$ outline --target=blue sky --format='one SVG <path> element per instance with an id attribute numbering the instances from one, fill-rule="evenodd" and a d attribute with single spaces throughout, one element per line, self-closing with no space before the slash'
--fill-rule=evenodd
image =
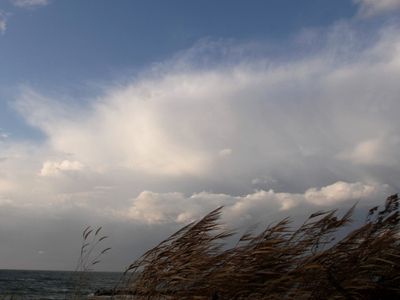
<path id="1" fill-rule="evenodd" d="M 325 0 L 287 1 L 252 1 L 245 5 L 240 1 L 137 1 L 121 0 L 116 3 L 112 1 L 64 1 L 60 0 L 46 1 L 49 5 L 35 5 L 20 7 L 13 5 L 12 1 L 2 0 L 0 9 L 7 14 L 7 29 L 0 37 L 1 52 L 0 59 L 1 112 L 0 127 L 16 137 L 38 137 L 10 109 L 8 103 L 16 88 L 22 84 L 45 90 L 60 90 L 73 96 L 97 92 L 92 88 L 93 82 L 115 80 L 125 76 L 132 76 L 150 64 L 162 61 L 183 50 L 192 46 L 201 39 L 232 39 L 236 41 L 247 41 L 260 40 L 271 43 L 289 39 L 303 28 L 328 26 L 339 19 L 353 16 L 357 8 L 351 1 L 345 0 L 333 1 Z"/>
<path id="2" fill-rule="evenodd" d="M 101 268 L 107 270 L 120 270 L 144 250 L 182 225 L 203 215 L 218 206 L 225 205 L 224 221 L 235 227 L 244 227 L 256 222 L 267 222 L 289 215 L 300 218 L 310 211 L 351 205 L 358 200 L 361 207 L 369 206 L 400 188 L 400 123 L 398 119 L 400 87 L 400 0 L 320 0 L 222 1 L 0 0 L 0 241 L 0 268 L 73 269 L 81 229 L 86 225 L 103 225 L 110 235 L 114 251 Z"/>

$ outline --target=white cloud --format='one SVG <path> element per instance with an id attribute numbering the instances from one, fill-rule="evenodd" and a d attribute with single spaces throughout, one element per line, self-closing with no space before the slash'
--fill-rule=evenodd
<path id="1" fill-rule="evenodd" d="M 83 169 L 83 165 L 79 162 L 75 161 L 64 160 L 59 162 L 55 161 L 45 161 L 40 171 L 40 175 L 43 176 L 52 176 L 57 175 L 64 172 L 79 171 Z"/>
<path id="2" fill-rule="evenodd" d="M 400 0 L 353 0 L 354 2 L 355 3 L 359 5 L 359 9 L 358 14 L 362 17 L 369 17 L 389 12 L 400 9 Z"/>
<path id="3" fill-rule="evenodd" d="M 400 147 L 400 143 L 387 142 L 400 131 L 400 125 L 396 113 L 400 108 L 398 97 L 400 89 L 396 79 L 400 77 L 400 41 L 397 27 L 387 27 L 367 46 L 357 46 L 357 32 L 351 33 L 353 42 L 340 44 L 344 30 L 351 31 L 348 26 L 332 29 L 329 44 L 336 44 L 311 55 L 271 64 L 266 59 L 246 60 L 200 68 L 192 63 L 201 52 L 179 58 L 152 72 L 126 85 L 110 88 L 85 108 L 65 106 L 29 89 L 23 89 L 18 102 L 19 110 L 30 123 L 38 128 L 47 136 L 46 147 L 58 157 L 68 156 L 93 170 L 104 173 L 119 169 L 159 179 L 174 178 L 181 188 L 187 184 L 199 190 L 203 189 L 202 183 L 208 182 L 205 188 L 215 189 L 224 186 L 223 190 L 239 192 L 252 190 L 251 181 L 255 178 L 271 178 L 272 188 L 292 190 L 318 186 L 345 179 L 352 181 L 367 180 L 386 181 L 385 172 L 367 171 L 361 167 L 368 161 L 382 167 L 390 165 L 400 170 L 400 162 L 394 158 Z M 212 44 L 206 52 L 217 51 Z M 348 164 L 347 159 L 361 166 Z"/>
<path id="4" fill-rule="evenodd" d="M 320 205 L 340 205 L 341 202 L 348 201 L 371 199 L 372 198 L 384 197 L 385 193 L 384 192 L 386 188 L 385 186 L 378 186 L 359 183 L 348 183 L 340 181 L 328 186 L 320 188 L 321 189 L 312 188 L 306 191 L 304 195 L 306 201 L 313 204 Z"/>
<path id="5" fill-rule="evenodd" d="M 12 137 L 0 140 L 0 212 L 7 216 L 35 216 L 39 214 L 67 220 L 80 216 L 80 222 L 88 217 L 97 222 L 130 222 L 142 227 L 138 235 L 149 241 L 162 229 L 163 233 L 176 228 L 176 223 L 183 223 L 199 217 L 219 205 L 225 205 L 224 218 L 236 224 L 272 220 L 288 214 L 295 216 L 321 207 L 346 206 L 360 199 L 363 205 L 382 200 L 389 192 L 400 188 L 399 132 L 400 90 L 400 29 L 395 26 L 381 28 L 380 32 L 369 32 L 367 42 L 350 24 L 340 24 L 318 37 L 320 43 L 326 35 L 324 45 L 317 50 L 312 42 L 310 48 L 292 55 L 277 58 L 258 53 L 254 59 L 249 46 L 205 42 L 125 84 L 107 87 L 95 99 L 82 99 L 76 103 L 90 103 L 83 107 L 72 105 L 55 92 L 57 102 L 49 96 L 28 88 L 22 88 L 15 105 L 24 119 L 44 134 L 43 140 L 32 142 L 15 141 Z M 216 59 L 222 50 L 225 59 Z M 146 222 L 162 226 L 147 226 Z"/>
<path id="6" fill-rule="evenodd" d="M 0 10 L 0 34 L 4 34 L 6 30 L 7 26 L 7 14 L 4 12 Z"/>
<path id="7" fill-rule="evenodd" d="M 45 6 L 49 4 L 49 0 L 11 0 L 12 4 L 18 7 L 25 8 L 31 8 L 41 6 Z"/>
<path id="8" fill-rule="evenodd" d="M 173 112 L 168 110 L 180 105 L 182 100 L 174 101 L 175 94 L 168 95 L 168 89 L 162 92 L 163 86 L 157 87 L 152 82 L 148 82 L 151 88 L 161 89 L 161 97 L 147 101 L 142 98 L 142 94 L 146 87 L 134 86 L 113 92 L 107 98 L 94 105 L 93 111 L 85 113 L 77 113 L 73 111 L 67 114 L 68 109 L 49 105 L 49 101 L 42 96 L 30 90 L 25 90 L 19 104 L 19 109 L 25 113 L 30 121 L 48 134 L 51 145 L 56 151 L 72 153 L 89 165 L 95 165 L 99 168 L 120 167 L 138 170 L 151 174 L 163 174 L 172 175 L 191 174 L 201 172 L 207 164 L 204 153 L 183 143 L 189 136 L 178 137 L 167 124 L 163 123 L 163 118 L 174 118 Z M 179 120 L 181 114 L 175 121 L 174 127 L 182 121 L 188 122 L 190 120 Z M 177 133 L 185 129 L 177 129 Z M 160 84 L 167 85 L 168 81 Z M 191 107 L 185 109 L 190 111 Z"/>
<path id="9" fill-rule="evenodd" d="M 368 139 L 360 142 L 355 145 L 352 149 L 339 153 L 338 158 L 346 160 L 356 164 L 371 165 L 398 165 L 400 161 L 399 160 L 397 151 L 400 147 L 400 137 L 396 135 L 391 135 L 393 136 L 381 137 L 372 139 Z"/>
<path id="10" fill-rule="evenodd" d="M 371 139 L 369 140 L 363 141 L 357 144 L 353 150 L 349 154 L 345 153 L 339 156 L 354 162 L 356 163 L 369 164 L 375 164 L 386 159 L 379 154 L 383 150 L 382 147 L 383 145 L 379 139 Z"/>
<path id="11" fill-rule="evenodd" d="M 187 223 L 201 217 L 208 212 L 219 206 L 224 206 L 224 219 L 231 224 L 237 224 L 244 219 L 256 222 L 262 220 L 266 213 L 270 215 L 280 211 L 286 211 L 297 207 L 306 205 L 327 206 L 335 206 L 340 205 L 344 202 L 353 203 L 358 200 L 369 203 L 373 200 L 384 197 L 388 192 L 388 187 L 384 185 L 364 184 L 359 182 L 353 183 L 349 183 L 341 181 L 318 189 L 314 188 L 307 189 L 304 194 L 275 192 L 272 190 L 267 191 L 261 190 L 242 196 L 233 196 L 225 194 L 217 194 L 205 192 L 194 194 L 188 197 L 181 193 L 157 193 L 146 191 L 141 193 L 138 197 L 134 199 L 131 208 L 126 212 L 127 217 L 143 222 L 152 223 L 163 223 L 168 222 Z"/>

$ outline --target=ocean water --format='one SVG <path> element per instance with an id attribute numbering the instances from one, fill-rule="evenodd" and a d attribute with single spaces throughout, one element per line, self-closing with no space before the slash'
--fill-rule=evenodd
<path id="1" fill-rule="evenodd" d="M 88 295 L 93 293 L 97 290 L 110 289 L 116 285 L 122 274 L 109 272 L 92 272 L 85 274 L 83 278 L 79 279 L 79 274 L 73 272 L 59 271 L 42 271 L 20 270 L 0 270 L 0 300 L 11 299 L 12 295 L 14 300 L 21 299 L 70 299 L 76 291 L 77 283 L 80 282 L 80 286 L 79 293 L 83 295 Z"/>

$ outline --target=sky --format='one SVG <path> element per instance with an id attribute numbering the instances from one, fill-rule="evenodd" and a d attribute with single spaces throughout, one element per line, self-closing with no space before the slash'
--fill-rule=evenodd
<path id="1" fill-rule="evenodd" d="M 146 250 L 185 224 L 199 218 L 219 206 L 224 206 L 222 220 L 230 228 L 245 228 L 254 224 L 267 224 L 287 215 L 298 221 L 317 210 L 352 206 L 355 202 L 362 208 L 381 203 L 386 197 L 400 189 L 400 123 L 398 115 L 400 108 L 400 0 L 277 0 L 261 1 L 107 0 L 0 0 L 0 269 L 37 269 L 60 270 L 74 269 L 79 252 L 81 233 L 86 226 L 101 226 L 109 237 L 105 244 L 113 248 L 99 266 L 99 270 L 120 271 Z"/>

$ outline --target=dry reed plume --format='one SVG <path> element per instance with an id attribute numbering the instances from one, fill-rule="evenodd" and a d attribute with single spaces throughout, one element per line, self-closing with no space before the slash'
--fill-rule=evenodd
<path id="1" fill-rule="evenodd" d="M 246 232 L 233 248 L 226 248 L 225 240 L 234 233 L 223 230 L 219 222 L 221 208 L 215 209 L 198 222 L 189 224 L 146 253 L 126 269 L 124 282 L 116 289 L 117 293 L 134 295 L 139 298 L 150 299 L 400 299 L 399 197 L 393 194 L 386 201 L 383 208 L 375 207 L 370 210 L 365 223 L 338 241 L 334 241 L 335 233 L 351 222 L 354 206 L 340 218 L 335 210 L 318 212 L 311 215 L 303 225 L 296 229 L 290 228 L 290 219 L 285 219 L 268 227 L 260 233 Z"/>
<path id="2" fill-rule="evenodd" d="M 80 249 L 80 253 L 79 257 L 74 273 L 75 288 L 70 298 L 73 299 L 80 299 L 83 297 L 82 292 L 83 287 L 88 284 L 88 273 L 92 271 L 94 266 L 101 262 L 102 256 L 108 252 L 112 247 L 100 247 L 101 245 L 109 236 L 101 235 L 100 234 L 102 227 L 95 229 L 89 226 L 83 230 L 82 235 L 82 244 Z"/>

